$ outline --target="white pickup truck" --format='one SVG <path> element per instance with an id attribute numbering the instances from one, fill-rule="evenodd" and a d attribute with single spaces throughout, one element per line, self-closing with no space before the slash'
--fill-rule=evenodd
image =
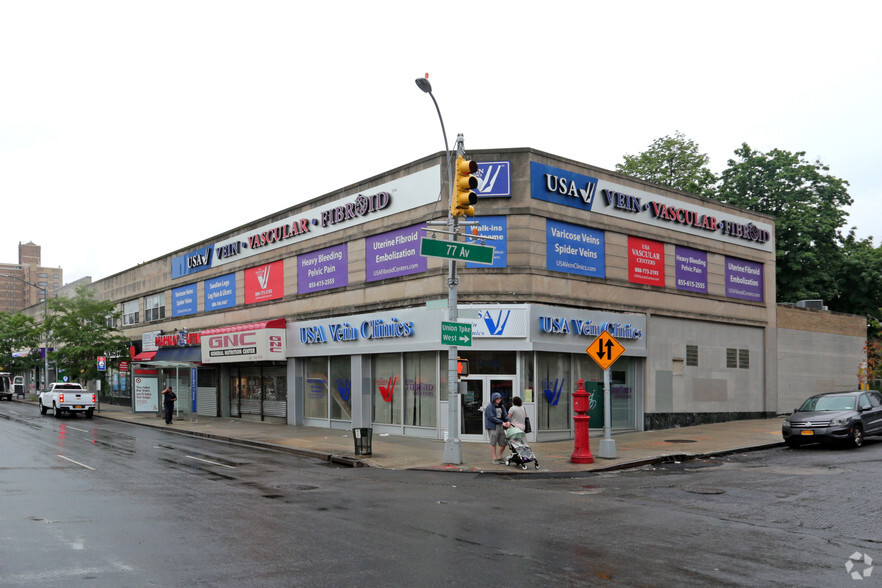
<path id="1" fill-rule="evenodd" d="M 96 394 L 90 393 L 77 383 L 58 382 L 50 384 L 49 390 L 40 393 L 39 398 L 40 413 L 44 415 L 52 408 L 55 418 L 59 418 L 64 411 L 72 414 L 83 412 L 87 418 L 92 418 L 97 402 Z"/>

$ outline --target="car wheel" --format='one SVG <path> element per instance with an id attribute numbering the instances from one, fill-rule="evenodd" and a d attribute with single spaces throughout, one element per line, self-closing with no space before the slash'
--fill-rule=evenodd
<path id="1" fill-rule="evenodd" d="M 61 417 L 61 413 L 59 409 L 56 404 L 53 403 L 53 410 L 54 416 L 55 418 L 59 418 Z"/>
<path id="2" fill-rule="evenodd" d="M 792 449 L 796 449 L 800 447 L 801 444 L 797 441 L 790 440 L 786 440 L 785 442 L 787 446 L 788 447 Z"/>
<path id="3" fill-rule="evenodd" d="M 87 419 L 91 419 L 93 416 L 93 410 L 87 410 L 85 414 L 85 415 Z"/>
<path id="4" fill-rule="evenodd" d="M 851 447 L 858 448 L 863 445 L 863 431 L 861 425 L 855 424 L 852 428 L 849 437 L 849 444 Z"/>
<path id="5" fill-rule="evenodd" d="M 41 402 L 39 403 L 40 413 L 41 415 L 45 415 L 47 413 L 47 409 Z"/>

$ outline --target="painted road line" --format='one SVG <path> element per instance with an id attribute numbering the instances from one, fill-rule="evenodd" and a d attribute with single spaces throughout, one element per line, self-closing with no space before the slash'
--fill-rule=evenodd
<path id="1" fill-rule="evenodd" d="M 206 463 L 223 467 L 226 467 L 232 469 L 236 469 L 235 466 L 231 466 L 224 464 L 207 460 L 193 456 L 186 456 L 191 459 L 200 461 Z"/>
<path id="2" fill-rule="evenodd" d="M 91 470 L 95 471 L 95 468 L 89 466 L 76 461 L 64 456 L 59 454 L 58 457 L 85 468 Z"/>

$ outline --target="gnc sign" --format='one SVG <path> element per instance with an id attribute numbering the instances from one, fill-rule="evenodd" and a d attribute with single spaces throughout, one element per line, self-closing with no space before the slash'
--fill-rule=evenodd
<path id="1" fill-rule="evenodd" d="M 224 363 L 250 361 L 263 361 L 284 360 L 286 355 L 285 333 L 286 319 L 277 319 L 269 321 L 226 327 L 201 331 L 201 344 L 203 363 Z"/>

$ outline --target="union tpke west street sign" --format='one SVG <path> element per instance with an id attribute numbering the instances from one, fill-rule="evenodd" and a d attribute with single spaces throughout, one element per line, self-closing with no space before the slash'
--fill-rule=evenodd
<path id="1" fill-rule="evenodd" d="M 439 257 L 476 263 L 489 264 L 493 264 L 494 247 L 446 240 L 439 240 L 426 238 L 422 238 L 420 254 L 424 256 Z"/>
<path id="2" fill-rule="evenodd" d="M 472 323 L 462 323 L 450 321 L 442 321 L 441 326 L 441 344 L 455 346 L 472 346 Z"/>

